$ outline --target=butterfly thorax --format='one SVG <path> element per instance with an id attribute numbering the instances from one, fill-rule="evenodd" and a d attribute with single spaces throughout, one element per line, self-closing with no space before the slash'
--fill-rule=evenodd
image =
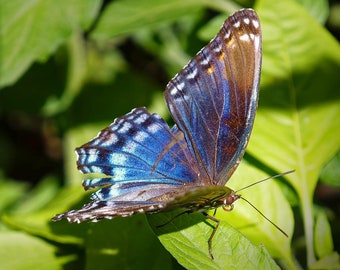
<path id="1" fill-rule="evenodd" d="M 172 194 L 174 199 L 165 207 L 164 211 L 173 209 L 180 208 L 188 209 L 194 212 L 198 211 L 202 211 L 210 209 L 214 209 L 222 206 L 224 210 L 229 211 L 233 209 L 233 203 L 241 196 L 237 194 L 233 190 L 227 187 L 223 186 L 192 186 L 190 187 L 185 187 L 180 193 L 176 194 Z"/>

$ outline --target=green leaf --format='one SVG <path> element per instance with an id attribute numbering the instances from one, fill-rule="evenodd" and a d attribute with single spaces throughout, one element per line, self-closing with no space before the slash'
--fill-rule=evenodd
<path id="1" fill-rule="evenodd" d="M 86 237 L 86 263 L 87 269 L 97 269 L 100 265 L 100 269 L 158 269 L 171 270 L 171 257 L 162 246 L 151 230 L 144 215 L 137 215 L 129 218 L 119 218 L 112 220 L 104 220 L 99 223 L 88 224 L 88 233 Z M 73 226 L 77 227 L 78 224 L 68 224 L 68 226 Z"/>
<path id="2" fill-rule="evenodd" d="M 340 151 L 338 151 L 336 155 L 328 162 L 322 170 L 321 172 L 320 179 L 323 183 L 338 187 L 340 187 Z"/>
<path id="3" fill-rule="evenodd" d="M 173 21 L 188 14 L 188 10 L 190 10 L 190 14 L 197 12 L 203 7 L 203 1 L 191 0 L 184 1 L 180 0 L 170 0 L 166 1 L 160 0 L 131 0 L 127 1 L 113 1 L 105 10 L 99 21 L 97 26 L 90 36 L 95 39 L 108 39 L 117 35 L 130 33 L 141 29 L 158 25 L 166 22 Z"/>
<path id="4" fill-rule="evenodd" d="M 62 262 L 65 263 L 71 259 L 71 257 L 56 257 L 54 253 L 58 252 L 56 247 L 40 239 L 21 232 L 9 232 L 5 233 L 0 233 L 0 257 L 2 269 L 11 270 L 15 270 L 22 269 L 20 270 L 43 269 L 61 269 Z"/>
<path id="5" fill-rule="evenodd" d="M 160 214 L 156 216 L 150 216 L 149 220 L 163 245 L 184 267 L 191 269 L 202 269 L 210 265 L 212 269 L 224 269 L 229 268 L 242 269 L 267 268 L 277 267 L 259 246 L 265 247 L 274 257 L 286 260 L 288 264 L 294 267 L 291 257 L 290 244 L 290 238 L 286 238 L 280 231 L 267 221 L 248 204 L 240 200 L 235 203 L 235 209 L 231 212 L 225 212 L 221 209 L 217 211 L 216 218 L 220 219 L 221 223 L 213 239 L 213 253 L 215 260 L 211 260 L 208 250 L 208 240 L 212 232 L 212 227 L 217 226 L 212 221 L 207 222 L 202 214 L 197 213 L 182 216 L 167 224 L 173 214 Z M 293 227 L 293 217 L 288 203 L 274 182 L 268 182 L 253 187 L 247 191 L 242 191 L 243 196 L 266 214 L 272 221 L 280 226 L 291 238 Z M 254 182 L 254 177 L 259 180 L 265 178 L 264 174 L 242 162 L 239 168 L 227 185 L 235 190 Z M 156 226 L 166 224 L 160 228 Z"/>
<path id="6" fill-rule="evenodd" d="M 340 126 L 340 91 L 334 91 L 340 83 L 338 73 L 340 66 L 340 48 L 338 42 L 297 4 L 292 1 L 281 1 L 274 4 L 268 0 L 259 1 L 258 10 L 263 30 L 263 66 L 260 102 L 253 132 L 248 151 L 269 167 L 279 172 L 296 169 L 296 173 L 286 176 L 287 180 L 297 193 L 300 201 L 306 237 L 307 256 L 308 264 L 312 264 L 315 260 L 314 249 L 312 198 L 321 168 L 336 152 L 340 145 L 340 138 L 339 134 Z"/>
<path id="7" fill-rule="evenodd" d="M 217 16 L 216 16 L 207 23 L 199 30 L 198 35 L 201 39 L 208 41 L 216 34 L 216 29 L 222 28 L 221 27 L 222 23 L 227 19 L 226 14 L 221 14 Z"/>
<path id="8" fill-rule="evenodd" d="M 318 237 L 315 237 L 314 243 L 315 247 L 316 255 L 321 259 L 325 257 L 333 252 L 333 246 L 332 235 L 330 225 L 328 221 L 326 213 L 323 211 L 318 211 L 316 215 L 315 228 L 314 227 L 315 233 Z"/>
<path id="9" fill-rule="evenodd" d="M 13 209 L 12 213 L 13 211 L 17 215 L 29 213 L 39 210 L 44 209 L 44 207 L 53 197 L 57 191 L 57 184 L 56 179 L 50 178 L 45 178 L 32 190 L 24 194 Z"/>
<path id="10" fill-rule="evenodd" d="M 338 253 L 334 252 L 332 253 L 311 265 L 309 269 L 314 270 L 321 270 L 325 269 L 330 270 L 339 270 L 340 268 L 340 257 Z"/>
<path id="11" fill-rule="evenodd" d="M 16 183 L 16 182 L 3 179 L 2 175 L 0 175 L 1 179 L 0 180 L 0 213 L 8 211 L 11 211 L 12 207 L 16 204 L 16 202 L 26 194 L 28 187 L 25 183 Z"/>
<path id="12" fill-rule="evenodd" d="M 329 15 L 329 1 L 325 0 L 296 0 L 296 2 L 300 3 L 310 14 L 312 16 L 321 24 L 325 24 L 326 21 Z"/>
<path id="13" fill-rule="evenodd" d="M 58 1 L 50 0 L 28 0 L 26 1 L 14 0 L 12 1 L 1 1 L 0 5 L 1 15 L 1 19 L 0 38 L 1 42 L 0 57 L 1 61 L 0 70 L 0 88 L 14 83 L 28 68 L 34 61 L 44 61 L 62 44 L 71 36 L 74 30 L 89 28 L 96 16 L 100 7 L 101 1 L 85 0 Z"/>
<path id="14" fill-rule="evenodd" d="M 198 213 L 178 217 L 172 222 L 160 228 L 155 227 L 158 225 L 162 225 L 171 219 L 172 214 L 160 214 L 156 216 L 150 216 L 149 220 L 153 225 L 154 231 L 159 235 L 159 239 L 166 248 L 176 259 L 179 263 L 187 269 L 279 269 L 276 264 L 262 246 L 255 246 L 244 236 L 225 221 L 221 221 L 220 225 L 213 239 L 212 252 L 215 259 L 211 260 L 208 250 L 208 240 L 212 232 L 212 227 L 217 224 L 203 222 L 204 216 Z"/>

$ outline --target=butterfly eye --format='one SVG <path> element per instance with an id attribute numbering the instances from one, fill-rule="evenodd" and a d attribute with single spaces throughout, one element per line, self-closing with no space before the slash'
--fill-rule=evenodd
<path id="1" fill-rule="evenodd" d="M 224 211 L 232 211 L 234 207 L 233 203 L 241 197 L 242 196 L 234 193 L 236 192 L 232 191 L 231 194 L 230 194 L 224 198 L 224 199 L 222 207 Z"/>

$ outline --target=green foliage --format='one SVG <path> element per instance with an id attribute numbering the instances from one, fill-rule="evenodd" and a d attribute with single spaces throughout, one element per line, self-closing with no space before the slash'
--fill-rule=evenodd
<path id="1" fill-rule="evenodd" d="M 93 22 L 98 13 L 101 1 L 84 0 L 60 1 L 56 2 L 52 0 L 28 1 L 23 2 L 19 0 L 12 1 L 1 1 L 1 8 L 2 22 L 1 33 L 2 47 L 1 45 L 2 63 L 0 73 L 0 86 L 4 86 L 14 83 L 27 69 L 34 61 L 45 61 L 59 46 L 67 41 L 75 30 L 80 29 L 86 30 Z"/>
<path id="2" fill-rule="evenodd" d="M 216 0 L 211 1 L 147 0 L 120 0 L 109 2 L 76 0 L 70 1 L 0 1 L 1 22 L 0 31 L 0 120 L 2 124 L 0 131 L 0 214 L 0 259 L 5 269 L 182 269 L 278 269 L 277 262 L 283 269 L 339 269 L 338 239 L 331 237 L 339 234 L 338 200 L 320 208 L 316 199 L 319 184 L 331 184 L 334 191 L 339 185 L 340 107 L 340 45 L 323 25 L 327 20 L 329 8 L 327 1 L 260 0 L 255 2 L 254 8 L 259 14 L 263 31 L 263 63 L 259 106 L 246 157 L 228 183 L 229 187 L 236 190 L 272 175 L 294 169 L 295 173 L 241 191 L 239 193 L 288 234 L 288 239 L 245 201 L 238 200 L 232 213 L 217 209 L 216 218 L 222 220 L 213 241 L 214 260 L 210 260 L 207 242 L 215 224 L 198 213 L 181 216 L 165 225 L 175 213 L 165 213 L 149 216 L 137 215 L 133 217 L 102 221 L 98 223 L 69 224 L 65 221 L 53 223 L 49 220 L 57 213 L 81 207 L 88 199 L 90 193 L 82 191 L 80 174 L 76 170 L 74 148 L 88 141 L 115 118 L 138 106 L 146 106 L 152 111 L 168 118 L 161 92 L 167 82 L 218 30 L 224 19 L 239 7 L 236 3 Z M 24 180 L 22 184 L 9 178 Z"/>

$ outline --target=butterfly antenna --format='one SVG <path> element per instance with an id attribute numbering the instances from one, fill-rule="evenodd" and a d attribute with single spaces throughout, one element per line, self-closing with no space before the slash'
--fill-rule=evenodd
<path id="1" fill-rule="evenodd" d="M 269 177 L 259 181 L 253 183 L 240 189 L 236 191 L 235 192 L 235 193 L 239 193 L 238 192 L 253 186 L 268 180 L 280 177 L 291 173 L 295 172 L 295 170 L 292 170 L 285 172 L 272 176 Z"/>
<path id="2" fill-rule="evenodd" d="M 251 206 L 264 218 L 269 222 L 283 234 L 287 237 L 288 237 L 288 234 L 285 232 L 277 225 L 268 218 L 257 208 L 249 201 L 243 197 L 241 195 L 240 198 L 247 202 L 250 206 Z M 280 177 L 294 172 L 296 170 L 292 170 L 272 176 L 269 177 L 251 184 L 236 191 L 235 193 L 253 186 L 268 180 Z"/>
<path id="3" fill-rule="evenodd" d="M 263 217 L 269 222 L 283 234 L 288 238 L 288 234 L 285 232 L 277 225 L 268 218 L 258 209 L 249 201 L 246 199 L 242 197 L 239 197 L 245 201 L 251 206 Z"/>

